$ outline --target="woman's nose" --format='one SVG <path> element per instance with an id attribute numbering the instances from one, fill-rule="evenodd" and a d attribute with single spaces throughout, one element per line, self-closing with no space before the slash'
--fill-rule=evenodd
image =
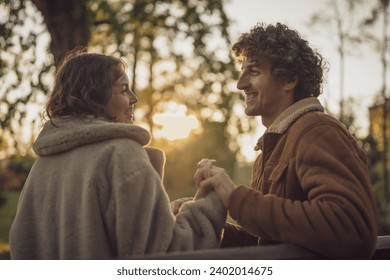
<path id="1" fill-rule="evenodd" d="M 138 98 L 132 90 L 130 90 L 130 96 L 129 103 L 132 105 L 137 103 L 138 102 Z"/>

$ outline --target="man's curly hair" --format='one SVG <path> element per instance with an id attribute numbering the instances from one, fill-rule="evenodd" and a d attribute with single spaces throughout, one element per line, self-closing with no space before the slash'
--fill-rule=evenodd
<path id="1" fill-rule="evenodd" d="M 275 25 L 266 25 L 263 23 L 259 23 L 248 33 L 242 34 L 232 48 L 233 55 L 240 60 L 244 58 L 257 59 L 263 56 L 271 60 L 271 72 L 274 78 L 280 82 L 292 82 L 298 80 L 297 86 L 295 87 L 294 100 L 298 101 L 304 98 L 312 96 L 316 97 L 320 95 L 322 91 L 323 73 L 325 69 L 325 63 L 321 55 L 308 46 L 308 42 L 300 37 L 296 31 L 289 29 L 286 25 L 279 23 Z"/>

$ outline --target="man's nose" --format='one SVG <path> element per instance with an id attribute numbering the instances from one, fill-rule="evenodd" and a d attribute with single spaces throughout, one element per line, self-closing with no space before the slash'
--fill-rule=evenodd
<path id="1" fill-rule="evenodd" d="M 237 82 L 237 89 L 242 90 L 246 89 L 249 85 L 248 78 L 246 74 L 244 74 L 246 73 L 242 74 L 239 78 Z"/>

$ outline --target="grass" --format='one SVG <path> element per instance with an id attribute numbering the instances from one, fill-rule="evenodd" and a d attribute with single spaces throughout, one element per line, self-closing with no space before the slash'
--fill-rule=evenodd
<path id="1" fill-rule="evenodd" d="M 0 209 L 0 259 L 8 258 L 9 254 L 9 231 L 14 218 L 16 212 L 16 208 L 20 192 L 14 191 L 5 191 L 4 194 L 6 198 L 6 203 Z"/>

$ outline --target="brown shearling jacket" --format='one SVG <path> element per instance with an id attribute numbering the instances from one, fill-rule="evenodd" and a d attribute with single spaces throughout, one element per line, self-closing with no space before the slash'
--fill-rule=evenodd
<path id="1" fill-rule="evenodd" d="M 347 130 L 339 121 L 323 112 L 323 108 L 317 98 L 311 97 L 297 102 L 283 112 L 260 139 L 257 146 L 262 152 L 254 163 L 251 185 L 251 189 L 240 185 L 232 194 L 229 208 L 230 214 L 238 223 L 240 227 L 227 225 L 221 247 L 240 246 L 253 244 L 248 236 L 253 235 L 258 244 L 281 243 L 293 243 L 326 257 L 339 259 L 370 258 L 374 252 L 377 233 L 377 223 L 376 208 L 366 161 L 365 154 Z M 243 234 L 241 227 L 251 234 Z"/>

